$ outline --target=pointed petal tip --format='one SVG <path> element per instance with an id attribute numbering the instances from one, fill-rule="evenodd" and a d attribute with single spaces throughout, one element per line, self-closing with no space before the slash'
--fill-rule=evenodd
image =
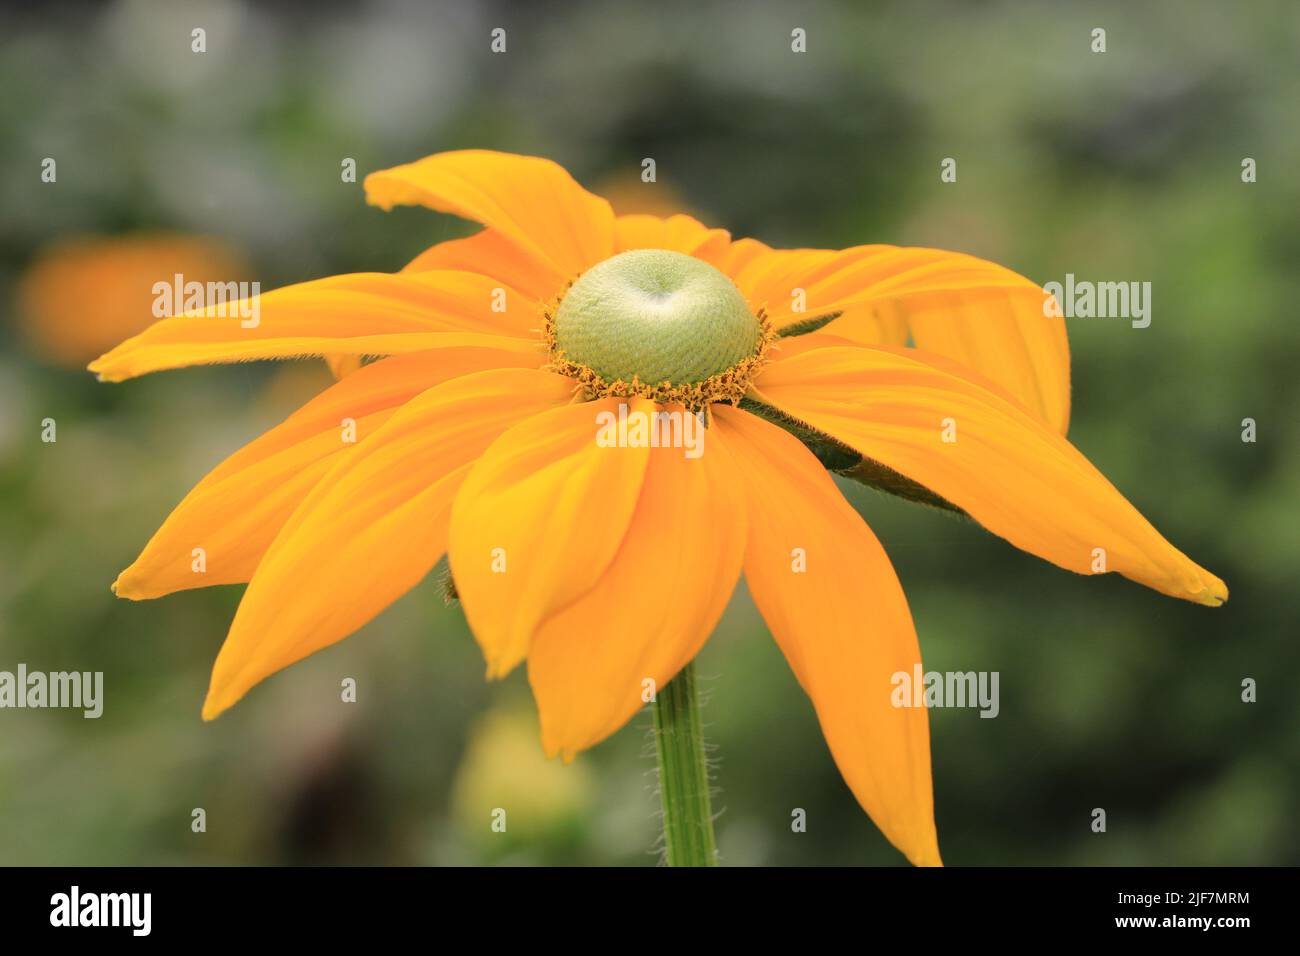
<path id="1" fill-rule="evenodd" d="M 120 367 L 119 353 L 123 345 L 132 340 L 127 338 L 86 365 L 86 369 L 95 375 L 99 382 L 120 382 L 132 376 L 123 374 Z"/>
<path id="2" fill-rule="evenodd" d="M 485 677 L 486 681 L 498 681 L 508 677 L 518 664 L 522 663 L 522 659 L 512 659 L 498 654 L 487 659 Z"/>
<path id="3" fill-rule="evenodd" d="M 1165 593 L 1207 607 L 1219 607 L 1228 601 L 1229 592 L 1225 582 L 1208 570 L 1192 563 L 1189 571 L 1175 588 L 1161 589 Z"/>
<path id="4" fill-rule="evenodd" d="M 98 361 L 87 366 L 87 370 L 94 374 L 97 382 L 112 384 L 122 382 L 133 376 L 117 371 L 110 371 L 110 364 L 96 360 Z"/>
<path id="5" fill-rule="evenodd" d="M 377 193 L 377 182 L 374 178 L 382 174 L 379 172 L 367 174 L 363 182 L 366 203 L 384 212 L 389 212 L 395 207 L 395 203 L 390 195 Z"/>
<path id="6" fill-rule="evenodd" d="M 532 635 L 530 631 L 512 628 L 507 636 L 508 645 L 500 646 L 485 646 L 481 640 L 479 644 L 485 658 L 486 664 L 485 680 L 490 681 L 499 681 L 509 676 L 515 669 L 527 660 L 528 650 L 532 640 Z M 459 596 L 463 606 L 465 602 L 465 596 L 463 592 Z M 472 624 L 467 618 L 471 631 L 477 637 Z"/>
<path id="7" fill-rule="evenodd" d="M 119 574 L 115 581 L 110 585 L 110 589 L 117 598 L 134 601 L 146 600 L 150 596 L 145 594 L 139 586 L 139 583 L 131 573 L 132 568 L 127 568 Z"/>
<path id="8" fill-rule="evenodd" d="M 214 676 L 203 704 L 201 712 L 203 722 L 210 722 L 228 710 L 241 700 L 247 691 L 247 688 L 235 692 L 227 682 L 224 686 L 218 686 Z"/>
<path id="9" fill-rule="evenodd" d="M 559 757 L 563 764 L 567 765 L 572 763 L 578 751 L 572 747 L 566 747 L 558 736 L 546 728 L 541 728 L 540 739 L 544 755 L 549 761 Z"/>
<path id="10" fill-rule="evenodd" d="M 934 867 L 939 868 L 944 867 L 937 841 L 937 834 L 931 827 L 930 831 L 904 849 L 902 845 L 896 844 L 910 863 L 914 866 L 928 868 Z"/>
<path id="11" fill-rule="evenodd" d="M 1220 579 L 1211 575 L 1209 584 L 1201 589 L 1194 598 L 1197 602 L 1208 607 L 1219 607 L 1228 601 L 1229 591 L 1225 583 Z"/>
<path id="12" fill-rule="evenodd" d="M 95 375 L 97 381 L 102 383 L 118 381 L 106 372 L 108 366 L 105 360 L 109 354 L 106 353 L 90 363 L 86 367 L 87 371 Z"/>
<path id="13" fill-rule="evenodd" d="M 509 676 L 523 659 L 510 659 L 498 657 L 489 661 L 487 666 L 486 679 L 490 681 L 500 681 Z"/>

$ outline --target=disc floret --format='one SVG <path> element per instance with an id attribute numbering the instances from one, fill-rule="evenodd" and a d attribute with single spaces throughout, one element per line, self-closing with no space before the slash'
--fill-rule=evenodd
<path id="1" fill-rule="evenodd" d="M 763 360 L 773 334 L 762 311 L 755 315 L 730 279 L 714 267 L 692 256 L 664 250 L 645 249 L 623 252 L 592 267 L 569 286 L 545 317 L 545 332 L 554 370 L 578 381 L 591 397 L 644 397 L 661 403 L 682 403 L 696 410 L 718 401 L 737 402 L 744 396 L 753 374 Z"/>

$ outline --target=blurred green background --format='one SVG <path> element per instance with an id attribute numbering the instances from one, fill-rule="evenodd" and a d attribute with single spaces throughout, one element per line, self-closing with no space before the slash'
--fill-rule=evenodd
<path id="1" fill-rule="evenodd" d="M 1122 320 L 1068 319 L 1075 382 L 1072 439 L 1175 544 L 1229 582 L 1231 602 L 1215 611 L 1168 599 L 1116 577 L 1081 579 L 1019 552 L 974 526 L 852 486 L 845 489 L 887 547 L 912 604 L 928 669 L 1000 671 L 1001 716 L 983 721 L 973 709 L 931 713 L 939 840 L 948 864 L 1293 864 L 1300 861 L 1299 575 L 1300 209 L 1300 7 L 1294 3 L 713 3 L 602 4 L 129 2 L 7 6 L 0 22 L 0 669 L 104 670 L 106 710 L 97 722 L 72 711 L 0 711 L 0 864 L 475 863 L 653 864 L 658 831 L 647 713 L 568 767 L 543 759 L 524 673 L 490 686 L 459 608 L 446 608 L 433 577 L 354 637 L 271 679 L 212 725 L 198 719 L 209 673 L 242 589 L 193 590 L 145 604 L 116 601 L 107 586 L 207 469 L 331 382 L 321 361 L 171 371 L 118 385 L 96 384 L 83 362 L 150 321 L 142 310 L 100 343 L 119 295 L 76 259 L 27 291 L 74 238 L 196 233 L 216 241 L 266 288 L 338 272 L 396 269 L 432 242 L 469 233 L 469 225 L 419 209 L 380 213 L 338 175 L 346 156 L 364 173 L 450 148 L 484 147 L 551 156 L 624 211 L 673 208 L 777 245 L 927 244 L 986 256 L 1042 282 L 1076 277 L 1153 282 L 1153 324 L 1139 331 Z M 720 850 L 727 864 L 901 864 L 840 781 L 806 700 L 742 588 L 699 662 L 717 763 Z M 507 54 L 489 53 L 489 30 L 507 28 Z M 358 679 L 358 703 L 340 702 L 341 678 Z M 958 159 L 958 182 L 939 182 L 942 158 Z M 657 159 L 658 184 L 637 179 L 645 156 Z M 509 808 L 507 834 L 488 828 L 496 806 Z M 57 184 L 40 182 L 42 158 L 57 158 Z M 1108 810 L 1108 832 L 1090 832 L 1092 807 Z M 193 27 L 207 29 L 207 53 L 190 53 Z M 807 54 L 790 52 L 792 28 L 807 30 Z M 1090 52 L 1092 28 L 1107 29 L 1107 53 Z M 1241 182 L 1242 158 L 1258 161 L 1258 183 Z M 57 420 L 57 444 L 39 441 L 44 417 Z M 808 811 L 807 833 L 790 832 L 794 807 Z M 1240 701 L 1245 677 L 1258 681 L 1258 703 Z M 1245 417 L 1258 422 L 1258 442 L 1240 440 Z M 207 832 L 191 832 L 191 810 L 206 810 Z M 72 305 L 37 316 L 58 293 Z"/>

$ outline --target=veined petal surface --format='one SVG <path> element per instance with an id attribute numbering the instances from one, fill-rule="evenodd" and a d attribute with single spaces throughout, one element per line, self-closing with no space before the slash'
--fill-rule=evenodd
<path id="1" fill-rule="evenodd" d="M 528 671 L 541 716 L 543 743 L 549 755 L 560 753 L 567 759 L 619 729 L 646 703 L 645 692 L 664 687 L 699 651 L 724 611 L 740 572 L 748 519 L 728 451 L 718 430 L 686 425 L 687 412 L 680 407 L 660 407 L 658 411 L 679 417 L 663 420 L 671 427 L 698 427 L 696 448 L 664 446 L 651 449 L 639 497 L 623 540 L 605 572 L 586 594 L 545 620 L 528 652 Z"/>
<path id="2" fill-rule="evenodd" d="M 1172 546 L 1076 448 L 1015 403 L 958 374 L 952 362 L 928 362 L 922 351 L 839 346 L 803 351 L 765 366 L 752 389 L 754 396 L 929 489 L 1017 547 L 1078 573 L 1115 572 L 1166 594 L 1212 606 L 1227 600 L 1226 585 Z"/>
<path id="3" fill-rule="evenodd" d="M 936 249 L 872 245 L 839 250 L 772 250 L 753 243 L 744 254 L 733 254 L 731 275 L 754 308 L 765 307 L 776 328 L 789 330 L 817 318 L 842 313 L 824 329 L 867 345 L 903 345 L 908 331 L 915 346 L 953 358 L 1012 393 L 1032 415 L 1063 435 L 1068 427 L 1070 395 L 1069 353 L 1063 318 L 1044 315 L 1045 291 L 1035 283 L 1002 266 L 968 255 Z"/>
<path id="4" fill-rule="evenodd" d="M 828 473 L 797 439 L 775 426 L 745 412 L 723 406 L 715 409 L 715 424 L 732 456 L 750 514 L 743 569 L 751 594 L 804 691 L 810 696 L 834 760 L 856 798 L 887 838 L 916 865 L 941 864 L 934 823 L 927 708 L 894 706 L 894 674 L 912 675 L 922 659 L 905 595 L 889 560 L 875 536 L 839 492 Z"/>
<path id="5" fill-rule="evenodd" d="M 535 369 L 497 369 L 462 376 L 430 388 L 411 400 L 322 478 L 285 524 L 256 569 L 214 668 L 203 716 L 210 719 L 229 707 L 263 678 L 353 633 L 422 579 L 445 552 L 452 501 L 474 459 L 519 418 L 568 401 L 573 387 L 567 379 Z"/>
<path id="6" fill-rule="evenodd" d="M 540 262 L 549 264 L 560 283 L 568 281 L 613 253 L 614 215 L 608 202 L 582 188 L 564 168 L 549 159 L 482 150 L 462 150 L 436 154 L 419 161 L 370 174 L 365 181 L 367 201 L 386 210 L 398 205 L 422 205 L 484 224 Z"/>
<path id="7" fill-rule="evenodd" d="M 336 276 L 293 285 L 234 303 L 217 304 L 159 321 L 89 365 L 105 381 L 119 381 L 158 370 L 194 365 L 309 356 L 380 355 L 407 353 L 442 347 L 476 345 L 537 352 L 541 359 L 536 330 L 541 326 L 536 308 L 523 293 L 506 294 L 504 311 L 494 311 L 499 283 L 487 276 L 451 270 L 405 274 L 363 273 Z"/>
<path id="8" fill-rule="evenodd" d="M 605 446 L 598 442 L 604 415 L 617 415 L 620 404 L 626 403 L 630 413 L 649 414 L 655 406 L 647 401 L 610 398 L 542 412 L 506 431 L 477 462 L 457 496 L 452 517 L 449 560 L 466 616 L 487 660 L 489 677 L 503 676 L 524 659 L 542 621 L 590 591 L 602 577 L 624 539 L 639 498 L 649 456 L 649 447 Z"/>
<path id="9" fill-rule="evenodd" d="M 112 588 L 118 596 L 135 600 L 153 598 L 184 589 L 249 581 L 274 537 L 308 493 L 340 459 L 352 453 L 403 404 L 433 386 L 461 375 L 493 368 L 534 366 L 533 356 L 513 350 L 461 347 L 391 357 L 364 367 L 329 388 L 281 423 L 227 458 L 196 485 L 167 518 L 131 566 L 121 573 Z M 195 548 L 203 549 L 204 573 L 193 571 Z"/>

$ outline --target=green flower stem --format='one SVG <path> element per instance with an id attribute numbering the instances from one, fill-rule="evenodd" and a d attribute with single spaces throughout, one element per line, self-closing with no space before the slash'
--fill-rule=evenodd
<path id="1" fill-rule="evenodd" d="M 693 664 L 687 664 L 669 684 L 657 692 L 654 704 L 654 723 L 667 862 L 669 866 L 713 866 L 717 864 L 709 781 L 699 703 L 696 688 Z"/>

